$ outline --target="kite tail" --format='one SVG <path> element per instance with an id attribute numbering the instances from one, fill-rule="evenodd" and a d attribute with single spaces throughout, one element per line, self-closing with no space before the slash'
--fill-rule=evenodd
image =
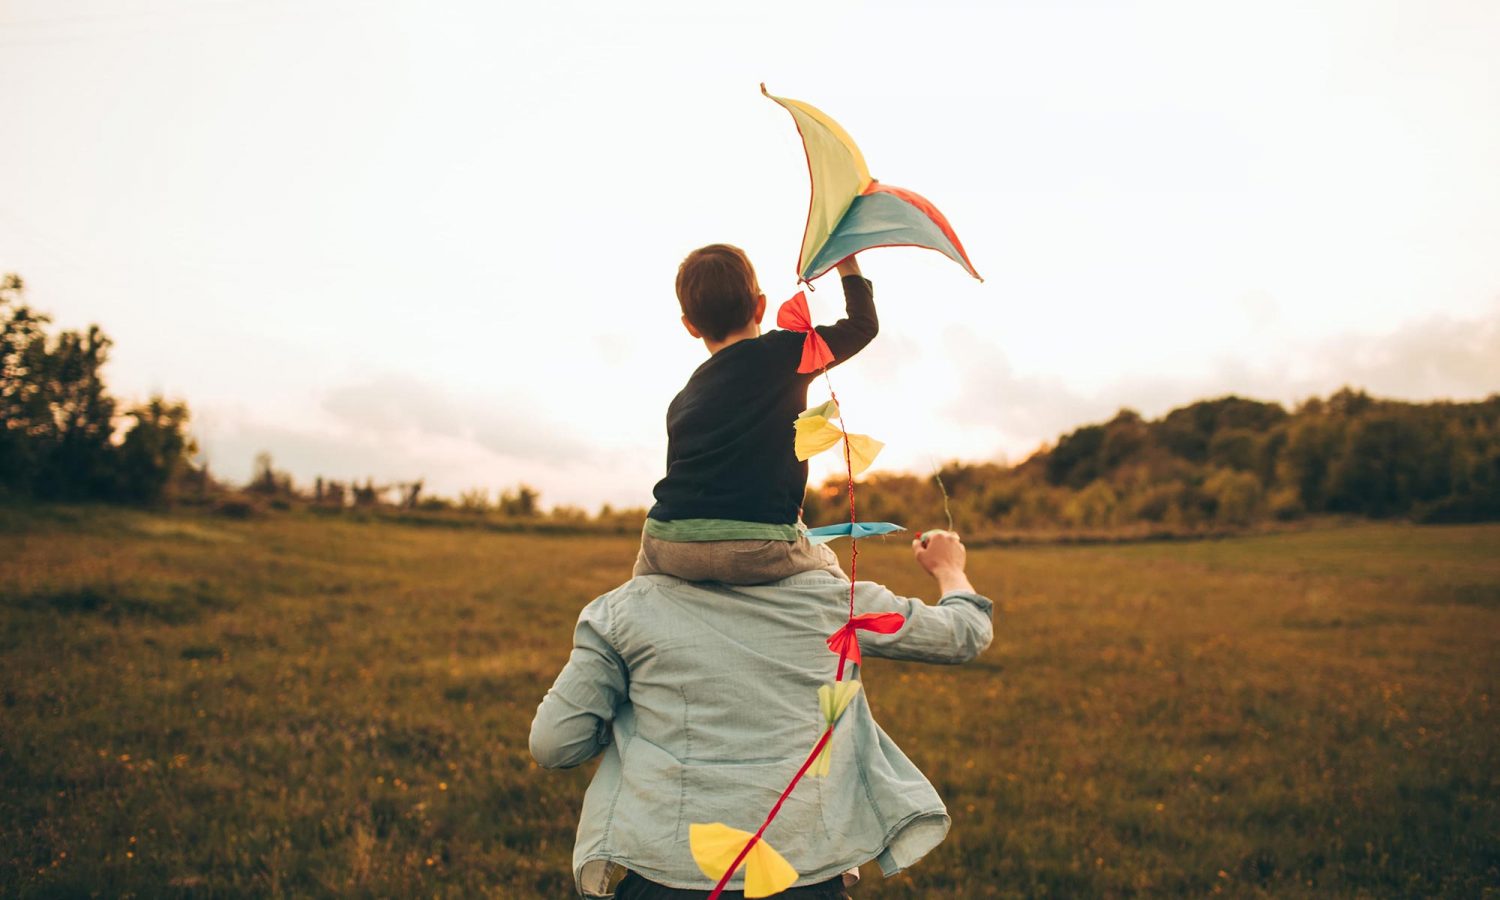
<path id="1" fill-rule="evenodd" d="M 800 782 L 831 738 L 834 725 L 829 725 L 769 812 L 760 827 L 740 851 L 710 893 L 708 900 L 718 900 L 728 883 L 778 814 L 786 799 Z M 849 444 L 847 424 L 826 367 L 822 370 L 832 401 L 838 406 L 840 426 L 844 433 L 844 454 L 846 466 L 849 511 L 851 552 L 849 601 L 846 625 L 852 624 L 854 620 L 858 549 L 853 527 L 857 521 L 855 494 L 855 480 L 852 465 L 852 452 Z M 843 682 L 849 653 L 847 646 L 839 652 L 835 682 Z M 851 632 L 852 640 L 858 641 L 857 632 Z"/>
<path id="2" fill-rule="evenodd" d="M 778 813 L 784 802 L 809 769 L 820 752 L 831 738 L 834 726 L 830 725 L 823 733 L 802 765 L 770 811 L 758 830 L 744 846 L 720 879 L 707 900 L 718 900 L 730 880 L 751 850 L 761 839 L 765 831 Z"/>
<path id="3" fill-rule="evenodd" d="M 845 436 L 843 443 L 847 477 L 847 493 L 849 504 L 849 520 L 851 524 L 850 544 L 851 554 L 850 579 L 850 589 L 848 609 L 848 620 L 853 621 L 855 604 L 855 588 L 857 577 L 858 541 L 851 530 L 857 521 L 855 498 L 855 486 L 848 429 L 843 407 L 839 402 L 826 367 L 823 372 L 831 398 L 839 412 L 840 426 Z M 836 674 L 836 682 L 843 681 L 845 666 L 845 655 L 841 653 Z"/>

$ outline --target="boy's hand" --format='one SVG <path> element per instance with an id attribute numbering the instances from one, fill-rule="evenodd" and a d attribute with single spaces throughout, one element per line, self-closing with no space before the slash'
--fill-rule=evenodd
<path id="1" fill-rule="evenodd" d="M 837 264 L 837 270 L 840 277 L 844 277 L 852 275 L 857 276 L 861 276 L 862 274 L 855 255 L 851 255 Z"/>
<path id="2" fill-rule="evenodd" d="M 937 580 L 940 590 L 944 595 L 956 591 L 973 592 L 973 588 L 965 573 L 966 561 L 966 549 L 956 534 L 944 532 L 930 535 L 925 548 L 920 539 L 913 540 L 913 551 L 918 563 Z"/>

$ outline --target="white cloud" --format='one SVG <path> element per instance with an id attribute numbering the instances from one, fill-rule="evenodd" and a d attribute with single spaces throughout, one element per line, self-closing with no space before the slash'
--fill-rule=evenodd
<path id="1" fill-rule="evenodd" d="M 419 440 L 442 438 L 471 443 L 499 457 L 560 464 L 584 462 L 598 456 L 602 450 L 574 431 L 570 422 L 519 397 L 467 397 L 407 378 L 391 375 L 335 388 L 324 395 L 320 406 L 338 423 L 359 434 L 386 437 L 405 434 Z"/>
<path id="2" fill-rule="evenodd" d="M 604 501 L 623 506 L 648 504 L 656 473 L 656 454 L 617 450 L 582 435 L 558 412 L 501 398 L 462 395 L 409 379 L 389 375 L 336 387 L 317 398 L 323 419 L 270 419 L 245 409 L 210 409 L 198 416 L 200 445 L 216 474 L 240 482 L 248 478 L 255 454 L 269 451 L 278 470 L 287 471 L 304 487 L 318 476 L 340 480 L 373 478 L 379 485 L 422 479 L 428 492 L 451 495 L 475 487 L 496 491 L 523 482 L 541 489 L 546 505 L 563 503 L 593 507 Z"/>

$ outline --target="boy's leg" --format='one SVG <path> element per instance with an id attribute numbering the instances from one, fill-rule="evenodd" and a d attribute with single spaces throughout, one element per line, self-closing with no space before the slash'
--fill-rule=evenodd
<path id="1" fill-rule="evenodd" d="M 798 543 L 805 544 L 809 553 L 813 555 L 818 564 L 812 567 L 817 568 L 822 568 L 840 579 L 849 580 L 848 576 L 842 569 L 837 556 L 829 544 L 812 545 L 804 535 Z"/>
<path id="2" fill-rule="evenodd" d="M 847 579 L 831 549 L 824 545 L 812 545 L 804 534 L 796 541 L 731 541 L 717 542 L 715 558 L 718 580 L 732 584 L 762 584 L 780 580 L 793 575 L 816 570 L 825 570 L 837 577 Z"/>
<path id="3" fill-rule="evenodd" d="M 648 542 L 652 540 L 643 529 L 640 548 L 632 572 L 632 577 L 653 574 L 660 574 L 660 570 L 656 566 L 654 559 L 654 548 L 648 547 Z"/>
<path id="4" fill-rule="evenodd" d="M 667 574 L 690 581 L 707 581 L 741 585 L 770 583 L 797 574 L 821 569 L 839 578 L 847 580 L 835 554 L 827 545 L 812 545 L 804 534 L 797 541 L 749 540 L 694 542 L 677 542 L 660 540 L 644 533 L 632 575 Z"/>
<path id="5" fill-rule="evenodd" d="M 643 532 L 641 546 L 632 575 L 666 574 L 691 581 L 723 581 L 717 576 L 712 548 L 719 542 L 673 542 L 655 538 Z"/>

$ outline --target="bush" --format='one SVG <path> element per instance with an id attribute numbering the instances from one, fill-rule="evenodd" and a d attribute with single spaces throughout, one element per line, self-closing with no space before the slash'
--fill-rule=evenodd
<path id="1" fill-rule="evenodd" d="M 214 504 L 213 511 L 218 515 L 233 519 L 248 519 L 260 514 L 263 510 L 257 503 L 248 497 L 242 495 L 223 497 Z"/>
<path id="2" fill-rule="evenodd" d="M 1268 498 L 1268 506 L 1270 514 L 1278 521 L 1287 521 L 1299 518 L 1306 513 L 1299 493 L 1295 487 L 1285 486 L 1271 492 Z"/>
<path id="3" fill-rule="evenodd" d="M 1180 507 L 1183 494 L 1183 485 L 1169 482 L 1152 485 L 1131 500 L 1128 508 L 1130 516 L 1141 520 L 1156 523 L 1164 523 L 1180 518 Z"/>
<path id="4" fill-rule="evenodd" d="M 1219 469 L 1206 479 L 1203 486 L 1203 493 L 1211 502 L 1213 520 L 1219 523 L 1240 526 L 1248 525 L 1258 514 L 1262 498 L 1262 488 L 1258 479 L 1249 473 L 1230 469 Z"/>
<path id="5" fill-rule="evenodd" d="M 1103 480 L 1095 480 L 1067 501 L 1063 507 L 1063 515 L 1066 522 L 1071 525 L 1092 528 L 1101 528 L 1110 526 L 1116 523 L 1116 515 L 1119 499 L 1115 491 Z"/>

